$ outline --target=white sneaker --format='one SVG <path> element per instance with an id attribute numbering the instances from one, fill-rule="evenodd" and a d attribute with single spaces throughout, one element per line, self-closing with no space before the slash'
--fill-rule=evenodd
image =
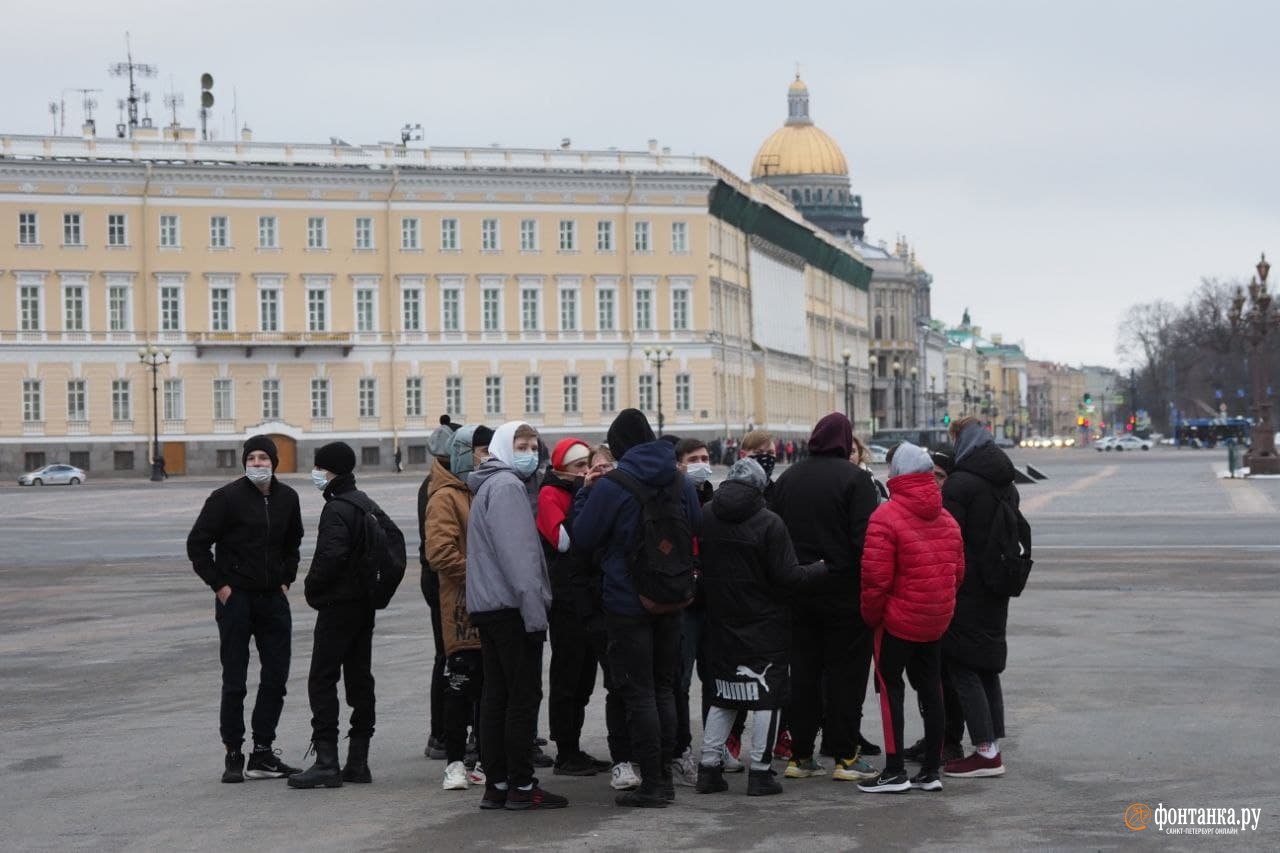
<path id="1" fill-rule="evenodd" d="M 444 790 L 467 790 L 469 786 L 467 769 L 462 761 L 455 761 L 448 764 L 445 769 L 444 777 L 442 786 Z"/>
<path id="2" fill-rule="evenodd" d="M 736 773 L 743 772 L 744 768 L 743 762 L 734 756 L 727 748 L 722 749 L 723 763 L 723 772 L 730 773 Z"/>
<path id="3" fill-rule="evenodd" d="M 481 762 L 477 761 L 472 769 L 467 770 L 467 778 L 471 785 L 482 785 L 486 784 L 487 778 L 482 766 Z"/>
<path id="4" fill-rule="evenodd" d="M 613 766 L 611 773 L 611 787 L 616 790 L 624 791 L 638 789 L 641 783 L 640 777 L 630 762 L 622 762 Z"/>
<path id="5" fill-rule="evenodd" d="M 692 747 L 688 747 L 682 755 L 671 763 L 673 782 L 678 785 L 689 787 L 697 787 L 698 762 L 693 757 Z"/>

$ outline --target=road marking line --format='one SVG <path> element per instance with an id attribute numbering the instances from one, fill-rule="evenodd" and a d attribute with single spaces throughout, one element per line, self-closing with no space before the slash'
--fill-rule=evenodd
<path id="1" fill-rule="evenodd" d="M 1277 511 L 1267 497 L 1252 483 L 1243 478 L 1223 478 L 1218 475 L 1218 469 L 1215 465 L 1211 464 L 1218 482 L 1227 494 L 1233 510 L 1238 513 L 1273 514 Z"/>
<path id="2" fill-rule="evenodd" d="M 1100 482 L 1114 475 L 1118 469 L 1116 465 L 1109 465 L 1096 473 L 1082 479 L 1068 486 L 1053 492 L 1045 492 L 1036 494 L 1022 501 L 1021 508 L 1024 514 L 1032 513 L 1045 509 L 1051 502 L 1060 497 L 1081 492 L 1091 488 Z"/>

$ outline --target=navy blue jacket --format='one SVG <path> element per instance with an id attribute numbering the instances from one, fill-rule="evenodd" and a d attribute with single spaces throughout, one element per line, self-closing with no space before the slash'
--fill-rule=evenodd
<path id="1" fill-rule="evenodd" d="M 640 601 L 631 578 L 630 559 L 637 547 L 637 529 L 641 514 L 640 502 L 621 485 L 602 477 L 589 488 L 580 489 L 575 498 L 572 528 L 572 548 L 588 555 L 600 548 L 603 552 L 603 606 L 606 612 L 618 615 L 635 616 L 648 614 Z M 668 442 L 657 440 L 631 448 L 619 462 L 617 467 L 649 487 L 666 487 L 678 474 L 673 446 Z M 690 525 L 696 536 L 700 519 L 699 501 L 695 487 L 686 477 L 683 481 L 683 501 Z"/>

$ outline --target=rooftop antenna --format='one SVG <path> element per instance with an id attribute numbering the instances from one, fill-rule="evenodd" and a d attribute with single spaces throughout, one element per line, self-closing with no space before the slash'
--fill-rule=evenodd
<path id="1" fill-rule="evenodd" d="M 93 111 L 97 108 L 98 104 L 97 100 L 91 96 L 95 93 L 99 93 L 103 90 L 94 88 L 73 88 L 63 91 L 72 91 L 80 93 L 85 125 L 94 125 Z M 65 118 L 65 104 L 62 108 Z"/>
<path id="2" fill-rule="evenodd" d="M 138 110 L 139 94 L 137 88 L 136 79 L 155 77 L 158 70 L 155 65 L 137 62 L 132 59 L 130 34 L 126 30 L 126 62 L 112 64 L 108 70 L 112 77 L 127 77 L 129 84 L 129 94 L 127 99 L 128 125 L 130 131 L 139 124 L 138 119 Z"/>
<path id="3" fill-rule="evenodd" d="M 118 138 L 124 138 L 127 131 L 127 125 L 125 121 L 125 113 L 127 103 L 126 99 L 117 99 L 118 117 L 118 121 L 116 127 L 116 134 Z"/>
<path id="4" fill-rule="evenodd" d="M 144 115 L 141 123 L 143 127 L 150 128 L 152 125 L 152 120 L 149 113 L 149 105 L 152 98 L 151 93 L 148 91 L 141 93 L 140 99 L 143 103 Z"/>
<path id="5" fill-rule="evenodd" d="M 169 94 L 163 96 L 163 100 L 165 107 L 171 111 L 172 119 L 172 123 L 171 127 L 175 142 L 179 137 L 179 131 L 180 125 L 178 119 L 178 110 L 184 103 L 184 98 L 182 94 L 175 91 L 173 85 L 173 81 L 171 77 Z"/>

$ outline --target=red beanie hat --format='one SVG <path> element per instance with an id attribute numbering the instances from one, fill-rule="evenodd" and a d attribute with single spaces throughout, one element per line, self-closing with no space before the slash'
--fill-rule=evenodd
<path id="1" fill-rule="evenodd" d="M 590 446 L 581 439 L 573 438 L 566 438 L 558 442 L 551 455 L 552 468 L 559 470 L 565 470 L 565 466 L 579 459 L 586 458 L 590 455 Z M 581 448 L 575 451 L 574 448 Z"/>

